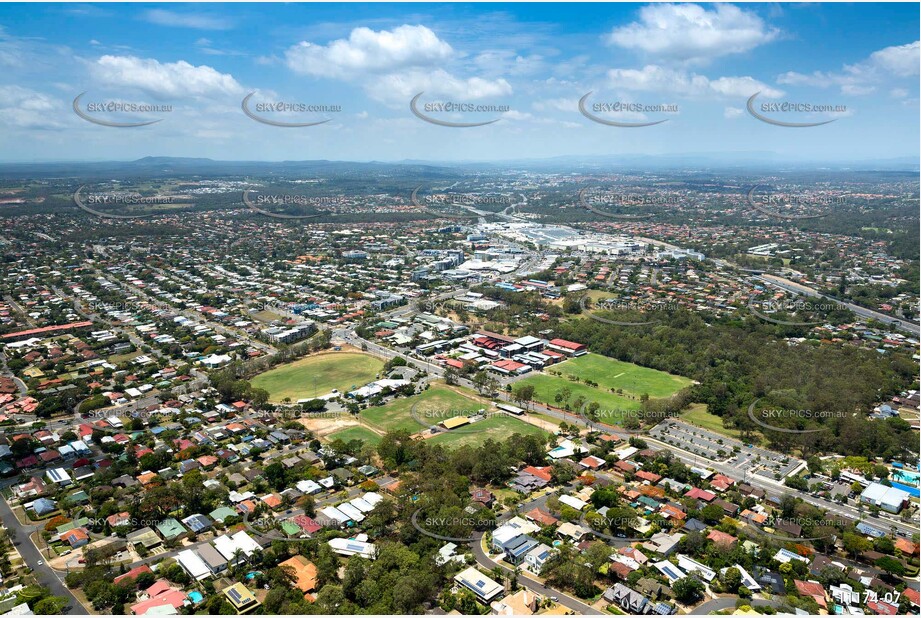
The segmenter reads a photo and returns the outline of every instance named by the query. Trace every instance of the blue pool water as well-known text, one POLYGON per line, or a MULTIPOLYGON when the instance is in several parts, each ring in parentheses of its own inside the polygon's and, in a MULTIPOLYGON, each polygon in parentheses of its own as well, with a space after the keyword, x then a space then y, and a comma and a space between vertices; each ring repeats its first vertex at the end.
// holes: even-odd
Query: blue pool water
POLYGON ((914 497, 921 497, 921 490, 917 487, 903 484, 892 481, 890 481, 891 485, 896 488, 905 491, 914 497))
POLYGON ((891 479, 911 485, 918 486, 921 476, 917 473, 901 469, 903 470, 893 470, 890 475, 891 479))
POLYGON ((187 595, 190 600, 194 603, 200 603, 204 598, 200 592, 196 591, 192 591, 187 595))

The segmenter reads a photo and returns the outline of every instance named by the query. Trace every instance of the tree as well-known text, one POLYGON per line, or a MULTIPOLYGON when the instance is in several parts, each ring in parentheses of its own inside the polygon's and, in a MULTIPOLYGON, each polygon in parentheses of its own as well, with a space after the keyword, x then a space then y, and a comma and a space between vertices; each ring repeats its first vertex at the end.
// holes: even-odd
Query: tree
POLYGON ((704 590, 703 584, 696 578, 692 576, 688 576, 677 580, 671 586, 677 600, 683 603, 688 604, 695 602, 700 598, 704 590))
POLYGON ((884 556, 876 560, 875 565, 891 575, 901 576, 905 574, 905 568, 902 562, 890 556, 884 556))
POLYGON ((534 385, 525 384, 521 384, 513 388, 513 397, 516 402, 528 404, 533 398, 535 390, 534 385))
POLYGON ((742 575, 738 568, 734 567, 729 567, 726 571, 721 574, 720 579, 728 592, 737 593, 742 583, 742 575))
POLYGON ((845 551, 854 557, 870 549, 872 544, 863 536, 850 532, 845 532, 843 535, 842 541, 845 551))
POLYGON ((41 599, 33 607, 33 612, 38 615, 61 615, 68 603, 68 599, 56 596, 52 596, 41 599))

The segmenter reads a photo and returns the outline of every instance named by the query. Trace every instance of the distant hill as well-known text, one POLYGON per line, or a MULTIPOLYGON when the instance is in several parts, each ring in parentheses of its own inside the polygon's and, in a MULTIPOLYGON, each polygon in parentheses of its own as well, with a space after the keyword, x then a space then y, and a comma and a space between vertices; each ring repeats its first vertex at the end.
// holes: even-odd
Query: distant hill
POLYGON ((289 175, 318 174, 345 177, 370 174, 383 175, 418 176, 422 178, 452 177, 463 171, 514 169, 551 172, 577 171, 716 170, 919 171, 919 160, 906 157, 871 161, 831 162, 796 160, 776 153, 755 151, 731 153, 693 153, 658 155, 629 155, 563 156, 540 159, 521 159, 502 161, 431 161, 407 160, 396 162, 356 162, 323 160, 303 161, 222 161, 205 158, 150 156, 132 161, 88 162, 0 163, 0 178, 45 177, 74 177, 83 180, 126 178, 136 176, 153 177, 206 175, 210 177, 272 174, 289 175))

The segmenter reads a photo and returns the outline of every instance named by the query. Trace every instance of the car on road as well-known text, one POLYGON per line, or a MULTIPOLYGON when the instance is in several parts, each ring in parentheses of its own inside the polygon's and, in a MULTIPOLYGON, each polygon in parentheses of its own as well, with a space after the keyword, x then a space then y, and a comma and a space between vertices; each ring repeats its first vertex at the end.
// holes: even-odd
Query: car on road
POLYGON ((37 563, 38 566, 42 566, 44 564, 42 560, 39 560, 37 563))

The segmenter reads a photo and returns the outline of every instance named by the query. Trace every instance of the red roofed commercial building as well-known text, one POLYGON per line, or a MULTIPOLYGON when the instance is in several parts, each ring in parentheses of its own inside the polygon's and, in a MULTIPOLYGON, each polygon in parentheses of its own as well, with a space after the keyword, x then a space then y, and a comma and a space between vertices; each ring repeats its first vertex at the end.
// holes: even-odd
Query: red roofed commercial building
POLYGON ((520 375, 531 371, 531 366, 511 360, 502 360, 488 366, 489 368, 501 374, 506 375, 515 374, 520 375))
POLYGON ((67 330, 75 328, 88 327, 93 325, 92 321, 82 321, 73 323, 61 325, 56 325, 20 331, 4 334, 0 338, 5 339, 12 339, 22 337, 27 337, 35 335, 39 335, 67 330))
POLYGON ((580 356, 588 353, 587 345, 562 339, 553 339, 549 341, 548 347, 553 350, 572 356, 580 356))

